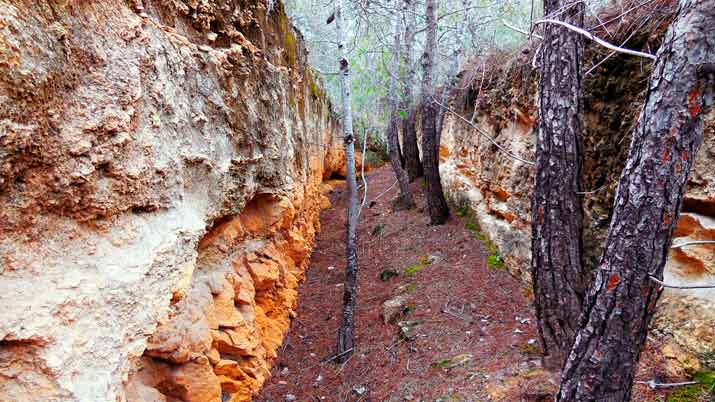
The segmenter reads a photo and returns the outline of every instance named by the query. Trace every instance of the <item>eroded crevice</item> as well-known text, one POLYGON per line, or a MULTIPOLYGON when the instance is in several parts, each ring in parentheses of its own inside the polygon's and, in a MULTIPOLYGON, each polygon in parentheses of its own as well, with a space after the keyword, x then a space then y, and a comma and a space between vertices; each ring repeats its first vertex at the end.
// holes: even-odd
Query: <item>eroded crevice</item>
POLYGON ((44 344, 43 339, 23 339, 9 340, 0 340, 0 395, 23 395, 23 400, 29 402, 42 402, 66 398, 67 394, 60 390, 55 379, 55 374, 47 365, 41 355, 44 344))
MULTIPOLYGON (((156 392, 188 402, 213 400, 248 401, 270 374, 272 362, 287 330, 296 303, 297 287, 302 277, 318 222, 317 217, 321 203, 306 202, 301 204, 286 197, 267 193, 258 193, 250 200, 239 214, 218 219, 199 243, 197 260, 189 288, 184 295, 174 295, 169 321, 161 323, 150 339, 140 365, 127 386, 129 396, 156 392)), ((324 197, 319 192, 310 197, 324 197)))
POLYGON ((715 218, 715 200, 711 199, 706 199, 695 197, 690 196, 685 196, 683 200, 682 212, 689 212, 713 218, 715 218))

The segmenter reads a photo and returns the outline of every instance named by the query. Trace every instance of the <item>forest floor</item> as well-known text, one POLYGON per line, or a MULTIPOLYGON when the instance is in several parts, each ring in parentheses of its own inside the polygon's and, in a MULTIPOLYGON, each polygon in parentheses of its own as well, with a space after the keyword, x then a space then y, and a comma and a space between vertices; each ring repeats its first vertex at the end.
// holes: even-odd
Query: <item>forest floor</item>
MULTIPOLYGON (((535 321, 528 288, 489 257, 491 247, 476 238, 473 225, 455 209, 446 225, 429 226, 421 181, 410 184, 418 206, 412 210, 393 211, 391 202, 399 190, 397 185, 372 202, 394 183, 394 175, 387 165, 368 173, 368 205, 361 213, 359 229, 359 294, 356 318, 357 351, 346 364, 338 365, 333 361, 337 331, 341 318, 345 257, 344 245, 346 192, 344 184, 335 184, 329 195, 332 206, 321 214, 321 229, 306 278, 299 290, 297 316, 292 323, 269 379, 255 402, 296 402, 499 401, 550 401, 557 388, 557 376, 541 368, 535 321), (405 300, 400 315, 393 324, 383 322, 383 303, 398 296, 405 300), (399 321, 407 331, 408 340, 401 336, 399 321)), ((663 377, 663 363, 652 340, 641 360, 638 381, 663 377)), ((637 383, 632 401, 642 402, 665 401, 665 393, 637 383)))

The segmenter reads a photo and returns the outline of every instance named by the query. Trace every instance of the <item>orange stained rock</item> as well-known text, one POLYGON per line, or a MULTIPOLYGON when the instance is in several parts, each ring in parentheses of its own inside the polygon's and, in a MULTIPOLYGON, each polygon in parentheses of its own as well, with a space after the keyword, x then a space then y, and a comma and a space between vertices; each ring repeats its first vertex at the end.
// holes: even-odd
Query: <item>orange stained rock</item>
POLYGON ((203 360, 192 361, 187 363, 167 370, 166 378, 158 384, 157 388, 165 395, 172 396, 180 399, 186 402, 219 402, 221 399, 221 390, 218 378, 214 375, 213 370, 208 360, 204 358, 203 360))

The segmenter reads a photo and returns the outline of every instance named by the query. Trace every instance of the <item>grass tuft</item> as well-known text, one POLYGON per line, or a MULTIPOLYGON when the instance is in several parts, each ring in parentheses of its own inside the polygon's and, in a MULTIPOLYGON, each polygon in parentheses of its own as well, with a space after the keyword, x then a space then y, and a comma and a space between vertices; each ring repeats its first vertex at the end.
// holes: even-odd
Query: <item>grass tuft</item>
POLYGON ((498 253, 490 255, 487 258, 487 264, 489 268, 496 269, 502 269, 505 267, 503 261, 498 253))
POLYGON ((431 265, 430 260, 430 255, 423 255, 419 257, 418 261, 412 264, 405 268, 404 272, 405 276, 414 276, 418 272, 423 269, 430 265, 431 265))
POLYGON ((419 262, 417 262, 412 264, 405 268, 404 273, 407 276, 412 276, 416 275, 419 271, 425 268, 427 266, 419 262))
POLYGON ((434 361, 430 366, 431 368, 436 369, 448 369, 463 366, 467 366, 473 358, 472 354, 466 353, 464 354, 460 354, 450 358, 447 358, 434 361))
POLYGON ((467 206, 463 206, 458 208, 457 209, 457 215, 466 219, 467 221, 464 225, 465 229, 471 232, 477 240, 481 241, 485 246, 490 255, 487 258, 487 264, 489 268, 496 269, 504 269, 505 265, 497 246, 490 240, 486 234, 482 232, 474 217, 474 212, 467 206))

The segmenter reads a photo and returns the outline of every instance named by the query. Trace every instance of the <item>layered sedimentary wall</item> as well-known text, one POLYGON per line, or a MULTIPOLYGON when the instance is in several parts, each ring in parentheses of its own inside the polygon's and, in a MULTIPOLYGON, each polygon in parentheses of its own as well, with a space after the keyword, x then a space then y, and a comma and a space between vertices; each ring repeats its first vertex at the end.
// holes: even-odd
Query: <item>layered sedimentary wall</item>
MULTIPOLYGON (((503 55, 472 61, 461 74, 459 87, 468 89, 451 99, 451 107, 469 120, 474 115, 475 129, 453 114, 447 113, 441 144, 441 175, 445 190, 453 201, 471 206, 483 233, 493 241, 511 273, 529 282, 531 234, 530 200, 533 183, 533 167, 502 152, 482 134, 493 137, 504 149, 527 161, 534 160, 535 132, 538 122, 537 92, 538 74, 534 58, 538 46, 535 42, 513 58, 503 55)), ((629 131, 641 109, 651 65, 638 58, 617 54, 605 60, 584 78, 585 154, 584 178, 586 190, 598 190, 583 196, 586 213, 584 246, 586 263, 592 268, 596 266, 608 228, 614 195, 630 142, 629 131)), ((706 360, 712 360, 715 337, 715 294, 714 290, 682 291, 669 289, 664 293, 656 328, 674 337, 677 342, 706 360)), ((691 175, 674 244, 691 240, 715 240, 715 176, 712 167, 715 163, 715 112, 707 117, 704 140, 691 175)), ((653 4, 651 8, 613 24, 600 34, 620 43, 630 35, 628 48, 657 50, 662 35, 672 17, 676 2, 662 0, 653 4)), ((699 245, 673 250, 666 268, 665 281, 675 284, 715 284, 715 245, 699 245)), ((608 56, 607 51, 589 43, 584 59, 586 71, 608 56)), ((601 21, 612 20, 607 10, 601 21)))
POLYGON ((183 401, 190 402, 247 401, 264 381, 294 309, 297 288, 319 226, 318 213, 327 201, 320 191, 323 178, 340 169, 341 153, 327 98, 306 65, 303 43, 288 21, 281 3, 252 0, 0 1, 0 401, 183 401))

